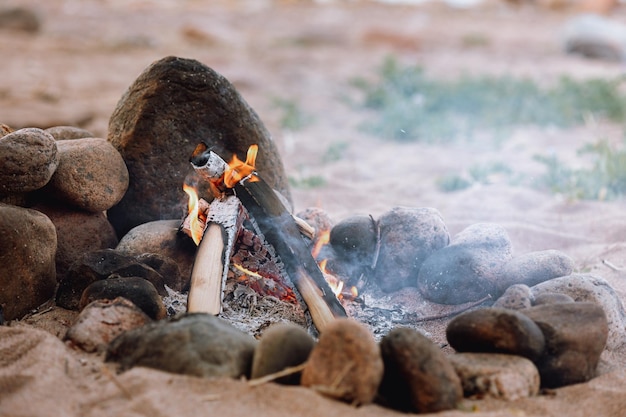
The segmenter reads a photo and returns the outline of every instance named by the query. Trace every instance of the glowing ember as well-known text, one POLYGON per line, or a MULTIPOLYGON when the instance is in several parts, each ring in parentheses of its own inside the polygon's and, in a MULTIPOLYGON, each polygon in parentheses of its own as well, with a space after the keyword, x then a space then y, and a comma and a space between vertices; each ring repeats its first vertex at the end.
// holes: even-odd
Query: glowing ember
POLYGON ((247 153, 246 162, 240 161, 236 154, 228 165, 228 169, 225 171, 223 181, 227 188, 233 188, 236 184, 238 182, 247 177, 249 177, 249 181, 254 182, 259 180, 254 175, 256 158, 258 151, 258 145, 255 144, 250 146, 247 153))
POLYGON ((195 189, 187 184, 183 184, 183 190, 187 193, 189 197, 188 208, 188 212, 190 220, 190 226, 191 236, 196 245, 199 245, 203 235, 205 226, 205 222, 200 218, 201 214, 199 211, 199 200, 198 195, 195 189))

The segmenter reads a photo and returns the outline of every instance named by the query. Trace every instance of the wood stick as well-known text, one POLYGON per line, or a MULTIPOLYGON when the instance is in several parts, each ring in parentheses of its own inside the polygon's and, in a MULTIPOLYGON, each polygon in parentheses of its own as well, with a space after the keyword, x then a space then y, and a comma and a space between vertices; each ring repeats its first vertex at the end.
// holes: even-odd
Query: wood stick
POLYGON ((322 333, 328 323, 338 317, 346 317, 347 315, 343 307, 330 288, 317 264, 311 255, 310 250, 303 238, 294 219, 283 204, 277 197, 269 185, 261 178, 256 175, 252 178, 238 182, 234 189, 236 195, 252 216, 258 230, 272 246, 283 263, 288 274, 310 311, 312 320, 318 331, 322 333))
POLYGON ((191 275, 191 284, 188 297, 187 308, 187 312, 202 312, 216 315, 221 312, 222 300, 222 280, 224 268, 224 260, 225 236, 222 228, 218 223, 210 222, 205 231, 202 239, 198 247, 191 275))

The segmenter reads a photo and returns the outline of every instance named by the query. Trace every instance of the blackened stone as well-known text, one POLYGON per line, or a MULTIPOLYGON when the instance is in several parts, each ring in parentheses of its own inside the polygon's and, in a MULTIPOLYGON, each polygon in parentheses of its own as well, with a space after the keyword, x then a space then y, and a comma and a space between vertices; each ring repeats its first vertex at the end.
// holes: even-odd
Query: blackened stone
POLYGON ((554 388, 588 381, 596 375, 596 369, 602 352, 605 348, 608 334, 608 325, 606 316, 601 306, 593 303, 576 302, 574 303, 549 304, 528 308, 522 312, 531 319, 539 326, 545 337, 546 344, 543 354, 535 363, 539 369, 542 387, 554 388))
POLYGON ((139 263, 149 266, 160 274, 163 278, 164 284, 176 291, 181 292, 186 281, 186 278, 181 277, 180 269, 177 263, 172 259, 163 255, 155 253, 144 253, 135 257, 139 263))
POLYGON ((539 327, 524 314, 518 311, 491 307, 476 310, 464 313, 451 320, 446 329, 446 336, 449 343, 456 351, 461 352, 504 353, 522 356, 534 361, 542 355, 546 342, 544 335, 539 327))
POLYGON ((574 264, 572 259, 564 253, 557 250, 540 251, 527 253, 512 259, 504 265, 500 273, 497 281, 497 285, 499 293, 503 293, 509 286, 516 284, 524 284, 531 287, 545 281, 555 278, 569 275, 573 270, 574 264))
POLYGON ((182 288, 188 284, 197 249, 197 247, 190 237, 178 232, 181 220, 161 220, 147 223, 138 226, 129 231, 120 241, 115 250, 125 254, 136 256, 146 253, 155 253, 174 260, 180 269, 181 277, 181 282, 177 284, 167 285, 171 288, 179 287, 182 288))
POLYGON ((45 129, 46 132, 53 136, 55 140, 79 139, 86 138, 90 138, 95 137, 92 133, 84 129, 78 127, 70 126, 56 126, 45 129))
POLYGON ((114 248, 118 243, 115 231, 103 212, 94 213, 76 209, 67 206, 49 203, 45 204, 41 203, 31 207, 47 215, 53 223, 57 233, 57 249, 55 259, 57 276, 62 277, 66 274, 71 264, 77 260, 86 253, 109 248, 114 248))
POLYGON ((607 349, 612 350, 616 350, 626 344, 626 312, 621 299, 615 290, 605 279, 589 274, 573 274, 569 276, 557 278, 537 285, 531 288, 534 297, 536 298, 546 293, 555 293, 564 294, 570 297, 577 302, 592 302, 598 304, 604 309, 609 325, 609 331, 607 343, 607 349))
POLYGON ((163 277, 153 269, 144 264, 137 262, 134 256, 126 255, 110 248, 86 253, 71 265, 68 271, 60 281, 56 296, 56 303, 61 307, 72 310, 78 309, 80 299, 85 288, 95 281, 103 280, 114 274, 124 277, 138 276, 150 281, 161 295, 166 295, 163 277))
POLYGON ((38 211, 4 204, 0 203, 0 306, 3 310, 5 320, 11 320, 20 318, 52 297, 56 286, 55 255, 57 240, 54 226, 48 217, 38 211))
POLYGON ((576 301, 571 297, 565 294, 559 293, 551 293, 548 292, 537 295, 539 296, 534 297, 534 301, 531 305, 535 306, 547 304, 568 303, 572 303, 576 301))
POLYGON ((461 382, 452 365, 442 351, 428 338, 415 330, 407 328, 395 328, 381 340, 380 346, 385 368, 383 381, 380 386, 379 393, 384 405, 400 410, 421 413, 432 413, 455 408, 463 397, 461 382))
POLYGON ((529 359, 514 355, 487 353, 458 353, 449 357, 449 359, 462 382, 464 395, 468 397, 473 396, 481 398, 486 397, 499 398, 510 401, 533 396, 538 394, 540 386, 540 377, 536 366, 529 359))
POLYGON ((83 309, 92 302, 98 300, 112 300, 118 297, 122 297, 130 301, 138 307, 153 319, 161 319, 166 317, 167 313, 162 300, 153 284, 143 278, 137 277, 112 277, 107 279, 96 281, 91 284, 83 291, 79 304, 79 309, 83 309))
POLYGON ((50 181, 59 163, 59 156, 56 142, 52 136, 41 129, 33 128, 25 128, 7 134, 0 138, 0 194, 12 194, 28 192, 42 188, 50 181))
POLYGON ((250 145, 258 143, 259 149, 256 166, 261 176, 291 202, 288 182, 276 145, 256 113, 248 105, 228 80, 210 68, 195 60, 172 57, 166 57, 150 65, 133 83, 119 101, 110 119, 108 140, 120 151, 129 169, 131 181, 129 189, 123 199, 109 211, 109 217, 120 237, 133 227, 150 221, 168 219, 179 219, 183 213, 187 198, 181 186, 191 169, 189 158, 198 143, 204 142, 228 162, 235 153, 243 160, 250 145))
POLYGON ((425 260, 433 254, 445 247, 450 241, 449 234, 441 215, 436 209, 428 208, 397 207, 382 215, 378 220, 381 234, 380 251, 374 271, 373 277, 383 291, 388 292, 396 291, 404 287, 416 285, 418 274, 425 260))
POLYGON ((69 340, 74 345, 87 352, 102 352, 113 339, 125 331, 143 326, 151 321, 147 314, 129 300, 120 297, 110 300, 97 300, 86 306, 77 317, 75 323, 67 331, 64 340, 69 340))
MULTIPOLYGON (((280 323, 270 327, 263 333, 255 351, 252 367, 251 378, 258 378, 284 370, 286 368, 301 365, 306 361, 316 343, 310 334, 301 327, 291 323, 280 323)), ((300 382, 301 372, 276 379, 275 382, 283 384, 296 385, 300 382)))
POLYGON ((359 215, 350 217, 343 220, 336 224, 330 231, 329 242, 339 257, 348 261, 352 261, 361 263, 366 262, 370 263, 376 249, 377 237, 377 226, 374 220, 368 216, 359 215))
POLYGON ((493 305, 493 307, 505 308, 514 310, 518 310, 531 307, 533 305, 534 299, 531 292, 530 287, 524 284, 517 284, 509 287, 496 301, 493 305))
POLYGON ((110 343, 106 356, 106 361, 118 362, 122 371, 135 366, 144 366, 174 373, 206 377, 216 377, 223 376, 235 378, 249 377, 254 353, 257 342, 253 337, 237 329, 222 319, 208 314, 195 313, 169 320, 162 320, 122 334, 110 343))
POLYGON ((455 236, 450 245, 435 252, 425 260, 421 267, 417 281, 419 290, 425 298, 431 301, 443 304, 460 304, 479 300, 488 295, 494 296, 498 294, 497 279, 502 266, 512 258, 512 245, 506 230, 500 225, 489 223, 478 223, 468 227, 455 236))
POLYGON ((383 376, 383 363, 378 346, 369 330, 363 324, 351 319, 336 319, 327 325, 317 344, 313 349, 302 374, 301 385, 309 387, 315 387, 321 392, 338 399, 354 404, 367 404, 373 401, 383 376))
POLYGON ((59 164, 51 179, 44 189, 45 193, 58 200, 87 211, 96 212, 107 210, 121 200, 128 187, 129 181, 129 176, 127 168, 120 154, 112 145, 102 138, 84 138, 80 139, 60 140, 56 142, 59 154, 59 164))

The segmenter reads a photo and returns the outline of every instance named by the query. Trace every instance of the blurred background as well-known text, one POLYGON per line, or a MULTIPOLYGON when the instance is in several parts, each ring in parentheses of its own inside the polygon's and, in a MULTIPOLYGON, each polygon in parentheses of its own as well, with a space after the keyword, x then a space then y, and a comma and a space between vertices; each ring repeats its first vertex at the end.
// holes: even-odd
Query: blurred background
MULTIPOLYGON (((259 115, 277 142, 292 186, 297 211, 314 205, 326 209, 336 221, 353 214, 380 214, 397 205, 436 207, 449 219, 452 232, 473 221, 518 221, 568 229, 558 212, 573 210, 571 203, 604 202, 623 210, 626 187, 626 152, 623 148, 626 99, 622 81, 626 48, 626 12, 620 3, 604 0, 293 1, 249 0, 74 0, 0 0, 0 121, 13 128, 67 125, 82 127, 99 137, 107 137, 108 120, 122 94, 149 64, 168 55, 197 59, 227 77, 259 115)), ((542 249, 552 241, 521 248, 542 249)))

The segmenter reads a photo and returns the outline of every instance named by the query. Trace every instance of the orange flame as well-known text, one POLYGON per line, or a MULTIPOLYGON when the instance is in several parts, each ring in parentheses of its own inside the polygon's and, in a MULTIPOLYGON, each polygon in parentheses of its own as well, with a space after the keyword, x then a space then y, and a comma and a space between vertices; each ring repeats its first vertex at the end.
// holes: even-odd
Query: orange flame
POLYGON ((223 180, 225 185, 229 188, 233 188, 236 184, 238 182, 247 177, 250 177, 249 181, 254 182, 258 180, 254 174, 255 170, 255 164, 258 151, 258 145, 255 144, 250 146, 247 152, 246 162, 242 161, 234 154, 227 170, 225 171, 223 180))
MULTIPOLYGON (((324 259, 317 263, 324 276, 327 283, 337 298, 341 300, 344 296, 343 292, 344 286, 344 282, 336 277, 334 275, 327 271, 326 267, 328 259, 324 259)), ((329 243, 330 230, 326 230, 321 232, 312 250, 312 255, 315 260, 319 255, 323 246, 329 243)), ((351 292, 354 299, 358 294, 356 287, 352 287, 351 292)))
POLYGON ((199 200, 198 195, 195 189, 187 184, 183 184, 183 190, 188 194, 189 198, 188 207, 188 211, 190 222, 190 226, 191 236, 195 244, 199 245, 203 235, 204 231, 204 226, 199 218, 199 200))
POLYGON ((330 230, 326 230, 321 232, 312 250, 312 255, 315 260, 319 255, 323 246, 329 243, 330 230))

